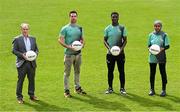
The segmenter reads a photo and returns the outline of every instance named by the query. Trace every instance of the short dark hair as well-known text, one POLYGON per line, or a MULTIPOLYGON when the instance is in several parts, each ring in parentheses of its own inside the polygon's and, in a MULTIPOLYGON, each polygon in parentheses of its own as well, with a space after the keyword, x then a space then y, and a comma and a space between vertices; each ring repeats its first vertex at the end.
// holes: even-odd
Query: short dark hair
POLYGON ((116 14, 119 18, 119 13, 117 12, 112 12, 111 15, 112 18, 112 15, 116 14))
POLYGON ((76 16, 77 14, 78 16, 77 11, 74 10, 69 12, 69 16, 71 16, 72 13, 76 13, 76 16))

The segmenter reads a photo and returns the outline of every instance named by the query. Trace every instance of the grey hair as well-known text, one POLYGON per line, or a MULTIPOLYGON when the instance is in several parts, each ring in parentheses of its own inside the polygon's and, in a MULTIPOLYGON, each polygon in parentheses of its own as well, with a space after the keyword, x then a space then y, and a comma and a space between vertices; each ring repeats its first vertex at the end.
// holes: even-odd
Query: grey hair
POLYGON ((20 27, 22 28, 27 27, 29 28, 29 24, 27 23, 21 23, 20 27))

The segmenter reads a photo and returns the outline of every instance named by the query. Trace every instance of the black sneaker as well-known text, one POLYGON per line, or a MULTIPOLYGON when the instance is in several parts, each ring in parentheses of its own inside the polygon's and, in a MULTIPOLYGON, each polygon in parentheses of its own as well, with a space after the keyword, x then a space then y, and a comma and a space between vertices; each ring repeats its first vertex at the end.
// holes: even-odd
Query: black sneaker
POLYGON ((155 91, 152 89, 150 89, 149 96, 151 96, 155 95, 155 91))
POLYGON ((165 97, 166 95, 166 91, 164 90, 163 89, 160 95, 161 97, 165 97))
POLYGON ((70 92, 69 90, 65 90, 64 95, 66 98, 71 97, 70 92))
POLYGON ((88 94, 80 87, 76 89, 75 90, 74 92, 78 94, 88 94))
POLYGON ((113 89, 112 88, 108 88, 105 92, 105 94, 109 94, 113 93, 113 89))
POLYGON ((120 91, 121 94, 126 95, 126 90, 123 88, 121 88, 120 91))

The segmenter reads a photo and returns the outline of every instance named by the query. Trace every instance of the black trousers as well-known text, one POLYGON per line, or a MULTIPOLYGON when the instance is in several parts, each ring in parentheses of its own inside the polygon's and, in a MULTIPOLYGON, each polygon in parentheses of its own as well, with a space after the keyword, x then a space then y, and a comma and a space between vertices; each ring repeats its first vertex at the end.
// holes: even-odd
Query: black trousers
POLYGON ((18 74, 18 78, 16 91, 17 99, 22 99, 23 97, 22 93, 23 83, 27 73, 28 83, 28 94, 30 97, 34 96, 35 86, 35 71, 36 69, 32 66, 31 62, 25 61, 27 62, 24 62, 22 66, 18 68, 17 67, 18 74))
POLYGON ((114 56, 110 54, 107 54, 106 59, 108 70, 108 84, 110 88, 113 88, 113 82, 114 74, 113 74, 115 66, 115 62, 117 62, 118 69, 119 73, 120 87, 123 88, 124 88, 125 84, 125 74, 124 69, 125 59, 125 55, 124 53, 117 56, 114 56))
MULTIPOLYGON (((166 68, 166 63, 159 63, 159 68, 161 76, 162 82, 162 90, 166 90, 167 79, 166 68)), ((157 63, 152 63, 148 64, 150 65, 150 85, 151 89, 155 90, 154 89, 155 78, 156 70, 157 63)))

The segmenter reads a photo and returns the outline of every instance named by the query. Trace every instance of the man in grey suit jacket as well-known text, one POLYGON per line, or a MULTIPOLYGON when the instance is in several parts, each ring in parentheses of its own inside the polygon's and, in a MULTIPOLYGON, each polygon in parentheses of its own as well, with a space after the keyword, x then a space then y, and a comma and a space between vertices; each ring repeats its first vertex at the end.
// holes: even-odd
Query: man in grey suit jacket
POLYGON ((16 65, 18 74, 18 78, 16 92, 18 103, 22 104, 23 102, 24 104, 23 98, 22 91, 23 83, 26 75, 27 73, 28 82, 29 80, 28 87, 28 95, 29 95, 31 100, 36 101, 38 100, 34 93, 35 89, 35 76, 36 64, 36 60, 32 61, 28 61, 26 57, 26 52, 31 50, 38 54, 38 48, 36 43, 36 39, 33 37, 29 35, 29 25, 26 23, 22 23, 21 26, 21 30, 22 34, 14 38, 13 43, 12 41, 13 45, 12 53, 16 55, 17 59, 16 60, 16 65))

